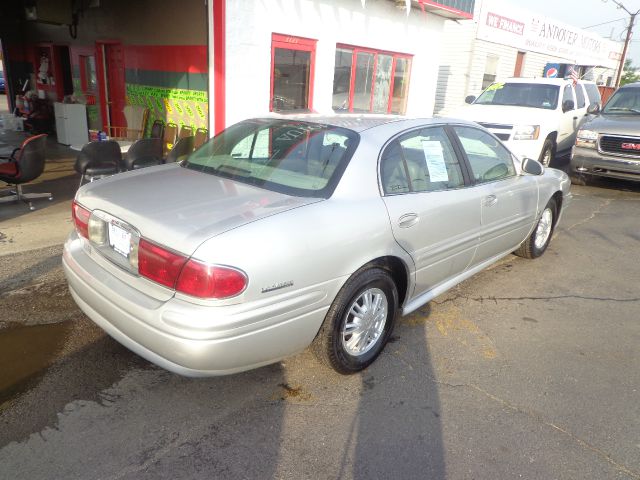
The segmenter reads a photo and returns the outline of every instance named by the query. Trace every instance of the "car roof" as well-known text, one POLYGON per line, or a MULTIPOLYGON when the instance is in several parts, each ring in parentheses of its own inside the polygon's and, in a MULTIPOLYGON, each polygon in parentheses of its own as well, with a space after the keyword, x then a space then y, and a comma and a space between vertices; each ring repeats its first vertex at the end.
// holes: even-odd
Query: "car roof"
POLYGON ((635 82, 627 84, 626 84, 622 86, 618 87, 622 89, 623 87, 624 89, 631 88, 640 88, 640 82, 635 82))
POLYGON ((352 130, 359 133, 372 128, 393 124, 399 129, 410 128, 422 125, 449 123, 457 123, 473 125, 473 123, 464 120, 442 117, 417 117, 382 114, 336 114, 332 115, 314 114, 277 114, 263 119, 272 119, 274 118, 291 121, 298 121, 336 126, 352 130))
MULTIPOLYGON (((556 78, 534 77, 527 78, 523 77, 515 77, 511 78, 508 78, 499 83, 529 83, 555 85, 564 85, 573 81, 569 78, 556 78)), ((582 80, 579 80, 580 83, 594 83, 594 82, 582 80)))
POLYGON ((330 125, 349 129, 358 132, 389 123, 406 120, 406 117, 394 115, 378 114, 336 114, 332 115, 316 114, 284 114, 280 115, 275 115, 269 118, 280 118, 284 120, 295 121, 299 121, 330 125))

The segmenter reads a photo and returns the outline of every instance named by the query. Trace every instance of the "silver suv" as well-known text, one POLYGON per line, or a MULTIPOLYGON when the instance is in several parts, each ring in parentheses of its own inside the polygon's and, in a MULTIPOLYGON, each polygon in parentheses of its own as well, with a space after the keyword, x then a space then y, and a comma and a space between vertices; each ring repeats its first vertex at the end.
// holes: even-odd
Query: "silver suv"
POLYGON ((574 184, 585 185, 592 176, 607 177, 630 180, 640 181, 640 82, 626 85, 618 89, 600 112, 599 108, 588 108, 589 116, 578 132, 574 151, 570 163, 570 175, 574 184))

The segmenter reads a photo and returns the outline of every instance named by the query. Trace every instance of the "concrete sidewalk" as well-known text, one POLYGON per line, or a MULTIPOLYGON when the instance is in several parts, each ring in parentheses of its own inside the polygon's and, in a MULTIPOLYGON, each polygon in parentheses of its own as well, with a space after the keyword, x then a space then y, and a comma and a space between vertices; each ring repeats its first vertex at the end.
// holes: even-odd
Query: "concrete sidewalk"
MULTIPOLYGON (((53 194, 53 200, 41 199, 32 201, 36 211, 30 211, 28 205, 22 202, 6 203, 0 204, 0 256, 8 255, 24 251, 62 244, 73 227, 71 217, 71 203, 79 184, 79 175, 74 171, 73 166, 77 153, 69 148, 57 143, 55 136, 47 138, 47 160, 44 173, 37 179, 24 186, 24 192, 47 192, 53 194)), ((24 132, 4 131, 0 135, 3 142, 18 147, 27 136, 24 132)), ((0 180, 0 196, 10 188, 0 180)))

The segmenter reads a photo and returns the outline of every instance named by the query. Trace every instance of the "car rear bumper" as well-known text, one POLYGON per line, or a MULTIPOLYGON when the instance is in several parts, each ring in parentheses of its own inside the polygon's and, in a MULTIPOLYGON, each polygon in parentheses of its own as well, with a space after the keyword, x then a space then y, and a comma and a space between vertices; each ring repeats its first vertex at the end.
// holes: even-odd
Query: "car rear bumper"
POLYGON ((326 292, 317 290, 299 293, 293 301, 289 296, 285 306, 277 302, 252 306, 248 305, 209 306, 192 304, 175 298, 162 302, 146 296, 102 269, 84 250, 82 241, 74 232, 66 242, 63 255, 63 264, 71 294, 83 312, 117 341, 147 360, 177 374, 188 376, 212 376, 230 374, 272 363, 306 348, 314 338, 329 308, 326 292))
POLYGON ((636 159, 611 155, 603 154, 592 148, 576 147, 570 163, 571 172, 574 174, 582 174, 599 176, 629 180, 640 181, 640 159, 636 159))

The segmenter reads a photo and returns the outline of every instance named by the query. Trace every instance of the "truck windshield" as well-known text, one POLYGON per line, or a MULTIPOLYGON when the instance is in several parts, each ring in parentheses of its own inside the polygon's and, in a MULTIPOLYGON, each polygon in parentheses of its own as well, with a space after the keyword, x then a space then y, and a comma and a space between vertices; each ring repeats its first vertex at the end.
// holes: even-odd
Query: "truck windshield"
POLYGON ((555 110, 558 104, 559 90, 559 86, 547 84, 519 83, 493 83, 475 100, 474 104, 499 105, 505 105, 536 108, 555 110))
POLYGON ((216 136, 182 162, 183 167, 296 196, 328 198, 333 192, 359 140, 359 135, 354 131, 330 125, 292 120, 270 119, 258 119, 245 121, 230 127, 216 136))
POLYGON ((609 100, 603 110, 603 113, 610 114, 640 114, 640 89, 636 88, 629 88, 627 89, 618 90, 609 100))

